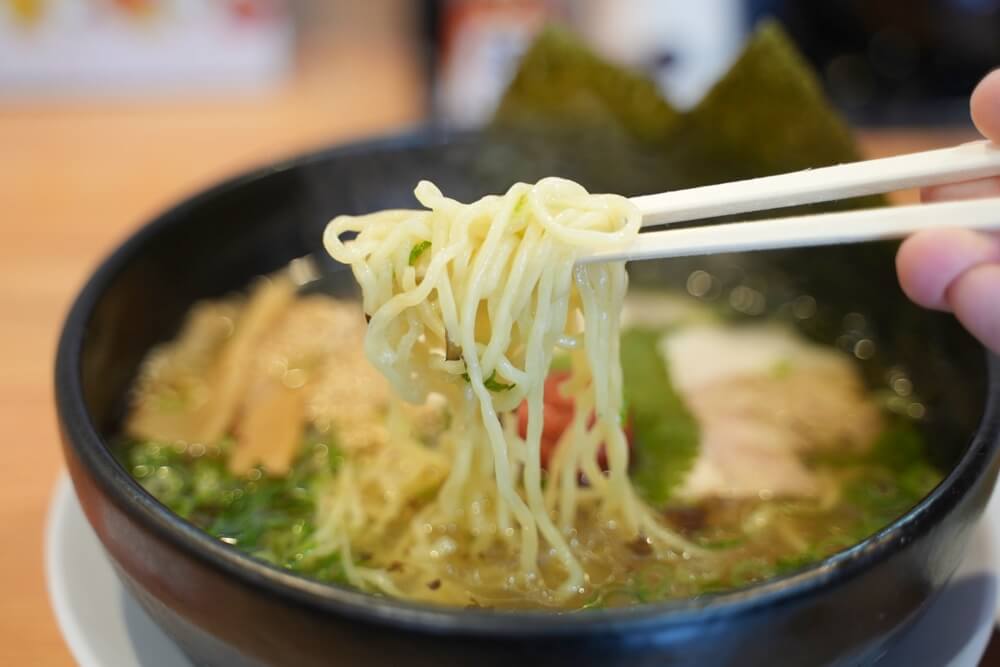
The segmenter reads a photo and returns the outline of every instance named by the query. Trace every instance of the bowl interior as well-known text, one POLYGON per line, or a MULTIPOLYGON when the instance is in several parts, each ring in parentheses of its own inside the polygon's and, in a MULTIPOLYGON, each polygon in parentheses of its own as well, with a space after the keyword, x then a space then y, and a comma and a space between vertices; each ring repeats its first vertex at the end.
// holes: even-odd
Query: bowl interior
MULTIPOLYGON (((462 200, 505 189, 511 182, 555 174, 580 180, 589 190, 637 194, 624 189, 620 171, 583 168, 572 147, 554 148, 544 161, 529 159, 538 149, 482 136, 442 138, 422 135, 327 151, 230 181, 173 208, 130 240, 101 271, 88 290, 94 301, 81 352, 81 378, 89 413, 105 441, 115 437, 138 364, 153 345, 174 336, 187 309, 196 301, 243 288, 252 277, 278 269, 294 258, 311 252, 325 259, 320 240, 325 223, 334 215, 413 205, 412 189, 420 178, 432 179, 448 194, 462 200)), ((890 244, 873 244, 639 263, 630 269, 632 284, 649 288, 685 290, 692 273, 702 271, 712 277, 708 298, 742 319, 772 316, 787 319, 812 338, 853 352, 859 339, 872 341, 876 354, 860 362, 872 387, 883 387, 893 369, 906 370, 927 413, 922 423, 934 459, 945 471, 961 457, 978 425, 986 400, 987 374, 982 349, 948 316, 921 310, 909 303, 896 284, 890 244), (753 293, 761 299, 748 315, 739 295, 753 293)), ((355 292, 351 274, 326 257, 324 288, 339 295, 355 292)))

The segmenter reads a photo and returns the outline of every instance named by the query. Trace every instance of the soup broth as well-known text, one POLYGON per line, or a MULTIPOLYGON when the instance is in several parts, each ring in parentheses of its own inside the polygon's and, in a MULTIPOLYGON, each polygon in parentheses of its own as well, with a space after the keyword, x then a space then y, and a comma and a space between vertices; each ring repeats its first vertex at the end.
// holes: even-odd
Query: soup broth
MULTIPOLYGON (((515 575, 518 553, 492 544, 490 536, 505 529, 489 496, 463 499, 462 508, 474 529, 422 519, 428 506, 444 493, 449 467, 457 464, 455 444, 442 440, 451 406, 436 399, 418 407, 400 403, 364 359, 364 318, 359 305, 322 296, 297 297, 281 277, 257 285, 249 296, 196 305, 178 339, 152 352, 143 367, 117 456, 139 483, 170 509, 217 538, 257 558, 321 581, 359 585, 369 592, 457 606, 570 610, 625 606, 700 595, 742 587, 806 567, 875 533, 913 506, 942 478, 927 458, 916 420, 882 411, 877 394, 862 385, 851 358, 808 342, 778 323, 736 324, 669 294, 627 297, 621 347, 630 479, 664 529, 681 540, 666 552, 642 535, 636 537, 587 502, 593 486, 584 471, 578 473, 579 510, 562 524, 563 535, 584 568, 586 585, 562 598, 515 575), (368 524, 356 528, 349 552, 330 549, 332 536, 360 516, 368 524), (415 548, 408 530, 422 531, 415 548)), ((550 467, 575 406, 561 393, 564 360, 556 357, 547 381, 541 453, 543 470, 550 467)), ((563 566, 545 547, 538 557, 538 577, 557 580, 563 566)), ((523 405, 499 416, 513 443, 525 423, 523 405)), ((560 491, 543 476, 546 497, 560 491)), ((466 462, 490 474, 488 461, 466 462)))

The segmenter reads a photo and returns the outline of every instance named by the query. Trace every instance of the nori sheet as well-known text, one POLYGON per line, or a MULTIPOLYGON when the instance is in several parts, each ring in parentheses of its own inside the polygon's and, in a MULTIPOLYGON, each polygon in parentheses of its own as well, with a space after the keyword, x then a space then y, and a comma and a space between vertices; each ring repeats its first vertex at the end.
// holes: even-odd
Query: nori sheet
MULTIPOLYGON (((849 129, 825 97, 818 79, 776 22, 761 22, 734 64, 698 105, 687 113, 679 112, 660 96, 654 83, 639 74, 605 62, 572 34, 561 28, 544 29, 523 59, 488 129, 492 147, 484 159, 485 169, 517 174, 525 180, 556 174, 582 182, 591 190, 633 195, 742 179, 857 160, 861 156, 849 129)), ((821 209, 880 204, 881 197, 826 204, 821 209)))

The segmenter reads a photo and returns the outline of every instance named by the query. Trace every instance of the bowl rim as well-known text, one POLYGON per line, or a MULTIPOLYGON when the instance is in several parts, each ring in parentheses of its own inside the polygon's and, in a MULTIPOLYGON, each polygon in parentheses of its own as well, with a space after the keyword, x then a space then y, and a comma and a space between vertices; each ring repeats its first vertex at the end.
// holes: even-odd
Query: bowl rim
POLYGON ((249 556, 180 518, 143 489, 115 459, 87 410, 82 384, 81 357, 89 322, 97 304, 117 275, 163 231, 183 222, 188 212, 218 197, 252 185, 276 173, 300 169, 316 162, 374 152, 429 148, 473 137, 476 133, 448 133, 429 127, 333 146, 241 172, 176 203, 134 231, 101 261, 75 298, 67 314, 57 346, 54 373, 55 404, 64 440, 96 483, 121 511, 193 560, 260 593, 316 611, 427 634, 528 638, 612 634, 627 630, 680 628, 689 624, 730 619, 816 594, 857 576, 927 530, 959 503, 964 494, 984 473, 1000 445, 1000 356, 984 351, 987 370, 986 403, 979 424, 959 460, 937 487, 906 513, 870 537, 803 570, 739 589, 706 596, 582 613, 561 614, 548 610, 477 610, 422 604, 366 594, 348 587, 311 580, 249 556))

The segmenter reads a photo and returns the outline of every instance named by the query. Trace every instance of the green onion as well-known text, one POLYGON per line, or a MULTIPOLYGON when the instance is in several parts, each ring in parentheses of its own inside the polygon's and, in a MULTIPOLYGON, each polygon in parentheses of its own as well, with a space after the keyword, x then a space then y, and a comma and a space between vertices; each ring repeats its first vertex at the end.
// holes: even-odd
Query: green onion
MULTIPOLYGON (((506 384, 496 380, 496 370, 494 369, 490 376, 484 380, 484 386, 489 390, 495 392, 503 392, 512 389, 516 386, 515 383, 506 384)), ((468 372, 462 373, 461 377, 467 382, 471 382, 468 372)))
POLYGON ((484 381, 484 386, 491 391, 496 392, 500 392, 507 391, 515 387, 515 383, 507 384, 501 383, 495 379, 496 375, 496 370, 494 369, 490 376, 484 381))
POLYGON ((425 240, 414 245, 409 253, 408 266, 414 266, 422 254, 432 246, 431 241, 425 240))

